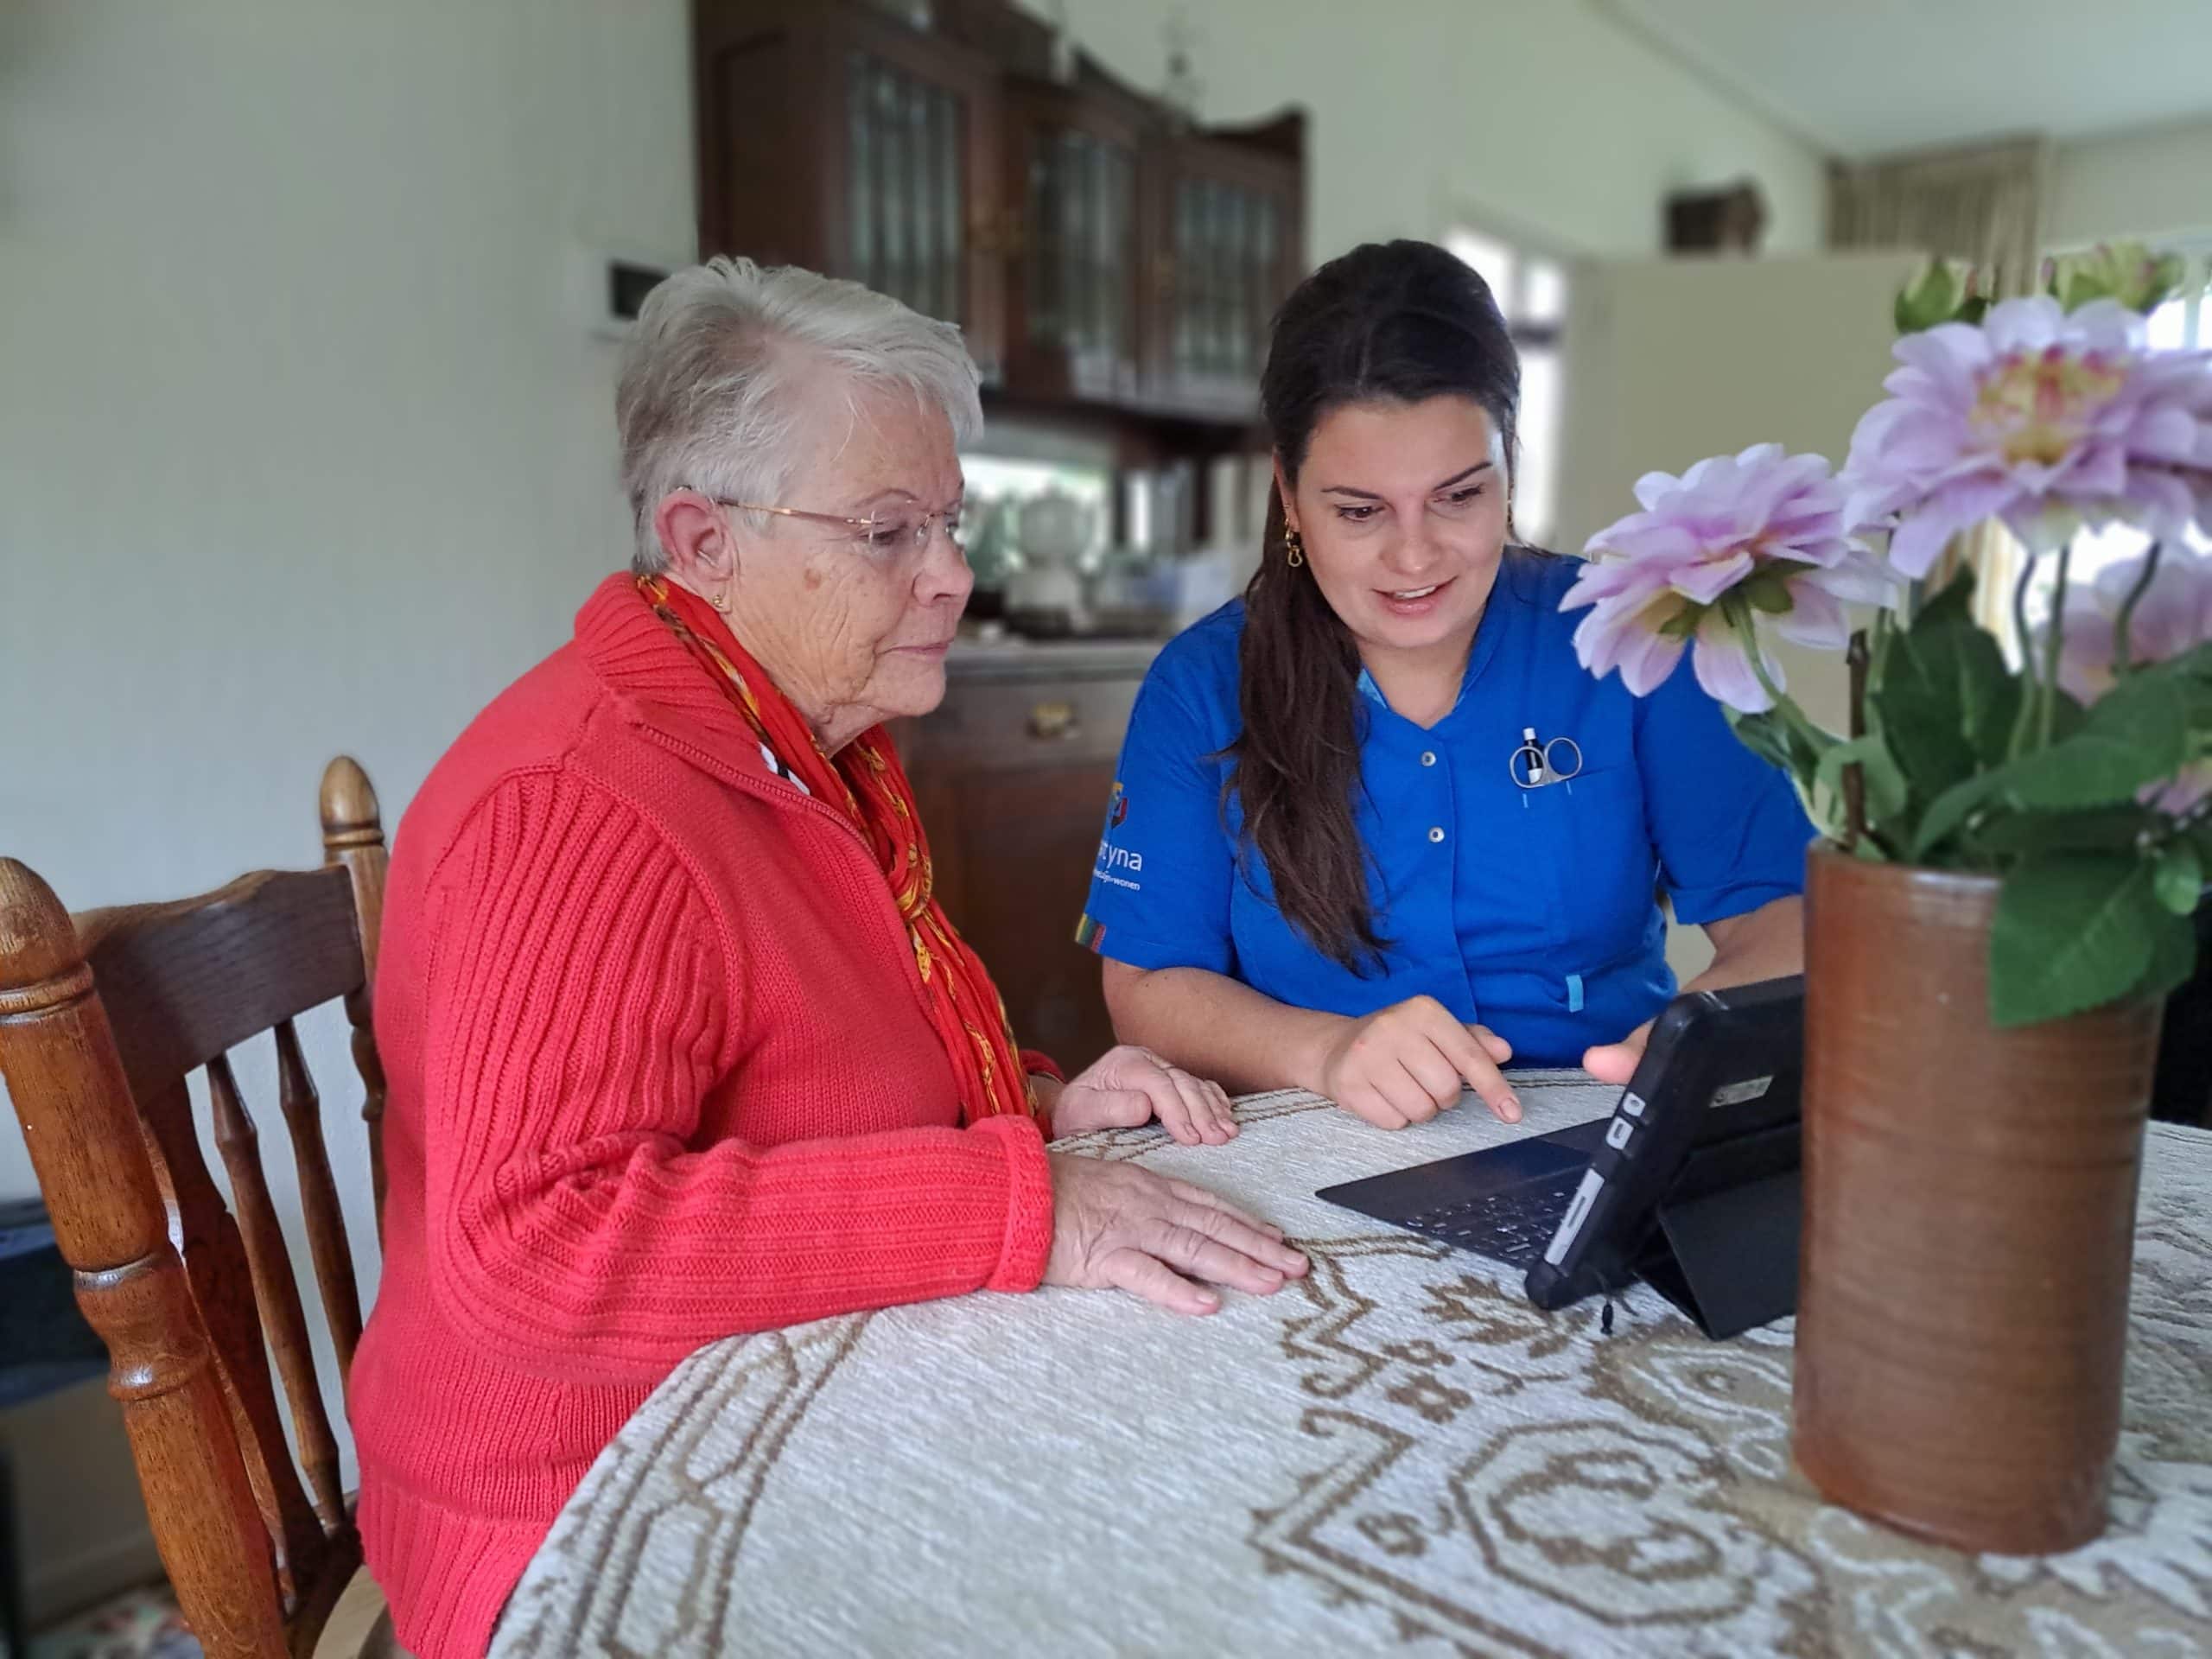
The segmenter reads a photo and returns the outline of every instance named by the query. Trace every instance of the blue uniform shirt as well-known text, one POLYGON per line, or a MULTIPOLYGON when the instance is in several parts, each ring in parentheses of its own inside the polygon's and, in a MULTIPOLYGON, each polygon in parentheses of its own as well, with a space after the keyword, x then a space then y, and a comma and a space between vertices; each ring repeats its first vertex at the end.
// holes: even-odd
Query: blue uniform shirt
POLYGON ((1283 1003, 1358 1017, 1424 993, 1508 1039, 1520 1064, 1576 1064, 1589 1044, 1618 1040, 1662 1008, 1675 990, 1656 893, 1663 887, 1682 922, 1721 919, 1801 892, 1810 825, 1787 778, 1743 747, 1685 663, 1648 699, 1580 666, 1559 601, 1580 567, 1577 559, 1514 551, 1506 555, 1473 643, 1457 706, 1426 731, 1390 709, 1363 677, 1359 711, 1363 787, 1354 800, 1384 958, 1356 975, 1317 950, 1279 912, 1263 858, 1240 851, 1238 805, 1222 798, 1230 763, 1219 756, 1239 733, 1238 669, 1243 607, 1234 602, 1171 641, 1151 668, 1130 719, 1080 938, 1103 955, 1145 970, 1190 966, 1230 976, 1283 1003), (1529 727, 1541 743, 1570 737, 1584 757, 1579 776, 1540 788, 1520 788, 1509 768, 1529 727))

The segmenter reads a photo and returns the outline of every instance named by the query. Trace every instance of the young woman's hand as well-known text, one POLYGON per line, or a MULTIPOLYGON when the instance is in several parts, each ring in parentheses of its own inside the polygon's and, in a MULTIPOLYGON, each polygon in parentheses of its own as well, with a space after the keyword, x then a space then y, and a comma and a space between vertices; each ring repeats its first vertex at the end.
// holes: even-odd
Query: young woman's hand
POLYGON ((1516 1122, 1522 1116, 1520 1103, 1499 1069, 1512 1055, 1510 1045, 1484 1027, 1461 1024, 1436 999, 1421 995, 1359 1020, 1346 1019, 1333 1033, 1314 1069, 1322 1095, 1379 1128, 1395 1128, 1426 1121, 1458 1104, 1465 1089, 1471 1088, 1502 1122, 1516 1122))
POLYGON ((1583 1067, 1601 1082, 1625 1086, 1631 1079, 1642 1059, 1654 1022, 1646 1020, 1619 1042, 1594 1046, 1585 1051, 1583 1067))

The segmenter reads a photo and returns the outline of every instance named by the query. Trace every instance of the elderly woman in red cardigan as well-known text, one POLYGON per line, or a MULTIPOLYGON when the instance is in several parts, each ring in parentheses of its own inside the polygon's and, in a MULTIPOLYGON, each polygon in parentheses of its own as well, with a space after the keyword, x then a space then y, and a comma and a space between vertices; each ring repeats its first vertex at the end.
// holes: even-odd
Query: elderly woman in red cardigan
POLYGON ((1199 1190, 1134 1167, 1048 1154, 1048 1135, 1158 1118, 1180 1141, 1221 1142, 1235 1130, 1220 1090, 1127 1047, 1064 1083, 1046 1059, 1018 1050, 991 980, 932 898, 927 843, 883 721, 932 709, 971 578, 956 538, 963 484, 956 446, 980 426, 976 375, 954 330, 849 283, 723 260, 672 276, 645 303, 618 393, 623 474, 637 524, 633 571, 605 581, 578 613, 573 638, 486 708, 442 759, 404 818, 390 875, 375 1019, 389 1077, 385 1279, 351 1378, 365 1546, 404 1643, 422 1659, 481 1653, 510 1589, 588 1466, 661 1378, 697 1346, 734 1334, 924 1299, 1054 1285, 1121 1288, 1190 1314, 1218 1306, 1215 1285, 1264 1295, 1306 1268, 1277 1232, 1199 1190))

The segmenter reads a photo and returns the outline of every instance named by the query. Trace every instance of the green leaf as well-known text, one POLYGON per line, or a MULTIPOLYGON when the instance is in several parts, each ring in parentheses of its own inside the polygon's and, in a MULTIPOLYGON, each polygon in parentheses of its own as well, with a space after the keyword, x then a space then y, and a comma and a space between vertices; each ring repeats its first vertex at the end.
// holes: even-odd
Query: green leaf
POLYGON ((1840 795, 1845 768, 1859 765, 1864 779, 1866 808, 1870 821, 1877 826, 1893 821, 1904 813, 1908 801, 1907 781, 1880 734, 1872 734, 1834 746, 1819 757, 1814 777, 1815 787, 1840 795))
POLYGON ((2151 966, 2159 930, 2169 918, 2156 898, 2152 865, 2137 857, 2112 854, 2069 853, 2025 860, 2001 887, 1991 942, 1991 1015, 1998 1026, 2010 1027, 2061 1017, 2110 1003, 2135 988, 2151 966))
POLYGON ((2205 883, 2203 866, 2195 846, 2188 839, 2177 839, 2167 843, 2159 852, 2155 866, 2155 887, 2158 899, 2169 912, 2178 916, 2192 915, 2202 899, 2205 883))
POLYGON ((2162 819, 2144 807, 2130 804, 2057 811, 2018 811, 1999 816, 1974 831, 1969 838, 1976 850, 1993 855, 2026 855, 2073 851, 2137 852, 2145 835, 2159 830, 2162 819))
POLYGON ((1923 799, 1934 799, 1955 783, 2004 760, 2018 710, 2023 688, 2011 672, 1995 640, 1978 626, 1955 620, 1963 610, 1962 589, 1970 594, 1970 584, 1962 580, 1936 596, 1890 653, 1876 702, 1881 723, 1904 773, 1923 799))
POLYGON ((2030 806, 2079 807, 2126 801, 2144 786, 2173 776, 2188 760, 2190 700, 2174 677, 2145 672, 2127 677, 2088 710, 2079 732, 2002 769, 2003 788, 2009 797, 2030 806))
POLYGON ((2212 680, 2212 640, 2199 644, 2183 654, 2153 668, 2141 669, 2139 672, 2171 673, 2201 681, 2212 680))
POLYGON ((2189 699, 2174 676, 2145 671, 2126 680, 2086 713, 2062 691, 2056 700, 2053 746, 1953 785, 1937 796, 1922 817, 1910 854, 1916 861, 1926 861, 1985 804, 1999 801, 2013 807, 2071 809, 2129 803, 2144 786, 2172 776, 2183 763, 2189 747, 2189 699))
POLYGON ((1738 739, 1762 760, 1785 771, 1795 771, 1796 759, 1790 746, 1792 735, 1789 728, 1769 714, 1747 714, 1730 709, 1724 711, 1738 739))
POLYGON ((1953 319, 1962 299, 1962 286, 1948 261, 1936 260, 1897 294, 1893 307, 1893 321, 1899 334, 1915 334, 1953 319))
POLYGON ((2087 709, 2072 695, 2061 688, 2053 694, 2052 724, 2052 739, 2054 743, 2065 741, 2077 734, 2087 722, 2087 709))
POLYGON ((2182 286, 2187 276, 2186 260, 2174 252, 2155 257, 2140 241, 2124 241, 2065 257, 2057 262, 2050 288, 2069 312, 2097 299, 2113 299, 2132 311, 2147 315, 2182 286))
POLYGON ((1749 714, 1728 709, 1725 714, 1739 740, 1762 758, 1808 785, 1814 778, 1823 751, 1808 740, 1802 729, 1775 711, 1749 714))
POLYGON ((1963 569, 1941 589, 1923 600, 1905 634, 1923 636, 1950 628, 1975 626, 1971 612, 1975 578, 1971 569, 1963 569))
POLYGON ((2195 976, 2197 957, 2196 931, 2193 920, 2170 915, 2164 918, 2153 936, 2152 962, 2133 995, 2149 1000, 2162 1001, 2195 976))
POLYGON ((1786 589, 1772 584, 1758 584, 1746 586, 1746 597, 1754 610, 1770 615, 1788 614, 1794 607, 1794 601, 1786 589))
POLYGON ((1922 817, 1910 850, 1913 861, 1924 861, 2003 786, 2005 775, 2001 768, 1963 779, 1938 795, 1922 817))

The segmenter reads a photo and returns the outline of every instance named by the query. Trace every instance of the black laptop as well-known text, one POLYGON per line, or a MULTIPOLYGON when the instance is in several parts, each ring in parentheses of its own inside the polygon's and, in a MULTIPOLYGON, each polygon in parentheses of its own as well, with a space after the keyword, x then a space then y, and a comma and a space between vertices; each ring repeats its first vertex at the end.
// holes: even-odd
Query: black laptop
POLYGON ((1709 1337, 1723 1338, 1795 1313, 1799 1223, 1799 1100, 1802 1061, 1802 979, 1796 977, 1676 997, 1656 1020, 1641 1064, 1610 1118, 1319 1191, 1322 1199, 1526 1270, 1526 1292, 1537 1306, 1552 1310, 1642 1277, 1693 1317, 1709 1337))

